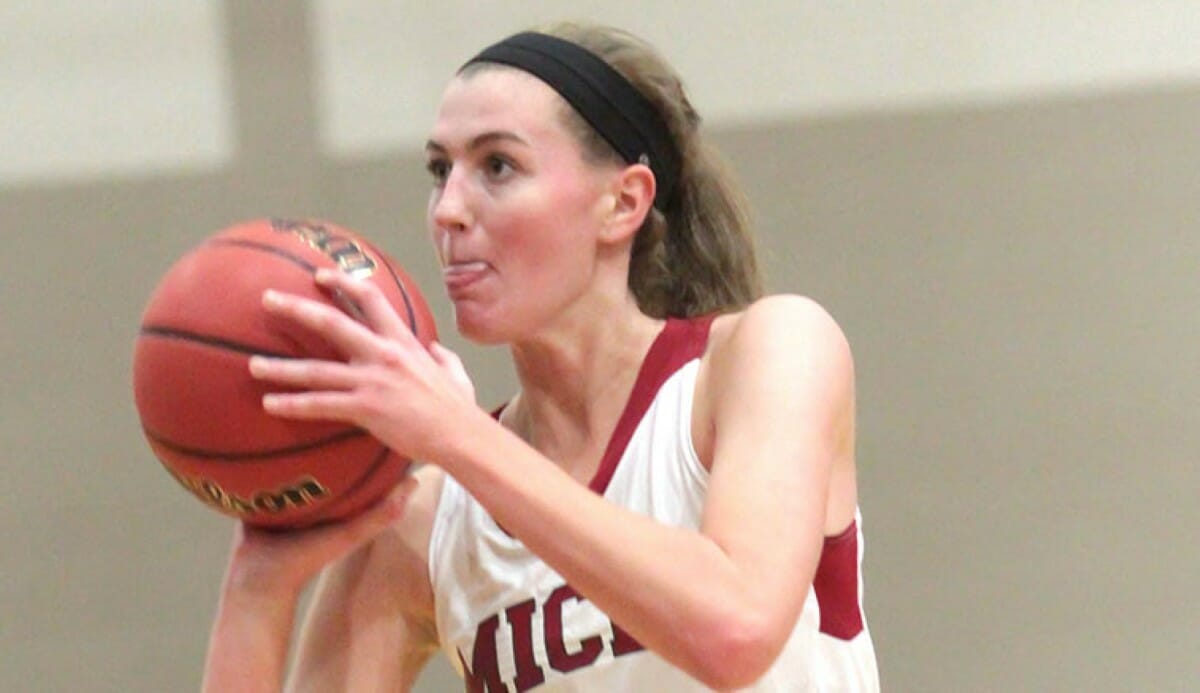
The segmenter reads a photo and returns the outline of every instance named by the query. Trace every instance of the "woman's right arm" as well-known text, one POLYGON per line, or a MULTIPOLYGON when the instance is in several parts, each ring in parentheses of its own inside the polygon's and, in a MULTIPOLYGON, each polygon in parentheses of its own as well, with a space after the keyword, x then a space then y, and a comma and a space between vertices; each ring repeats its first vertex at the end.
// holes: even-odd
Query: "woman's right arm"
MULTIPOLYGON (((337 613, 346 605, 339 601, 353 596, 353 591, 329 590, 328 585, 346 584, 349 577, 373 574, 381 559, 399 543, 404 545, 414 530, 403 530, 410 514, 410 505, 425 505, 429 502, 411 503, 409 496, 419 487, 411 476, 384 500, 354 518, 336 524, 295 532, 271 532, 238 525, 223 584, 217 614, 211 631, 204 673, 203 691, 281 691, 286 672, 296 607, 307 584, 326 566, 333 564, 313 606, 314 613, 337 613)), ((350 640, 340 640, 325 656, 357 650, 361 645, 350 640)), ((314 620, 317 634, 325 627, 319 617, 314 620)), ((425 570, 412 576, 428 581, 425 570)), ((374 638, 354 638, 365 645, 374 638)), ((429 493, 423 488, 417 495, 424 496, 429 493)), ((301 676, 296 683, 307 685, 301 676)))
POLYGON ((202 688, 205 693, 224 691, 279 691, 283 681, 298 594, 258 590, 247 579, 237 560, 238 549, 245 541, 238 535, 222 587, 218 610, 210 635, 202 688))
POLYGON ((298 656, 287 690, 295 692, 351 691, 368 690, 408 691, 437 647, 433 594, 428 575, 428 546, 442 474, 437 468, 429 467, 415 473, 419 486, 410 499, 402 519, 322 574, 300 635, 298 656))

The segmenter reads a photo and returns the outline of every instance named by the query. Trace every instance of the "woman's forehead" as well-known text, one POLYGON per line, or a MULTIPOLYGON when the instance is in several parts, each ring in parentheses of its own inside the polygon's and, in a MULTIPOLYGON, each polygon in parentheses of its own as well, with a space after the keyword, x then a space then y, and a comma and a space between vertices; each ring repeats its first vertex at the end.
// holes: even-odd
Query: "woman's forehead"
POLYGON ((457 76, 447 85, 438 109, 431 139, 440 143, 445 139, 447 144, 459 139, 469 140, 478 133, 502 130, 515 132, 530 137, 542 137, 554 134, 567 135, 560 113, 567 104, 554 90, 537 78, 523 71, 500 65, 487 65, 457 76))

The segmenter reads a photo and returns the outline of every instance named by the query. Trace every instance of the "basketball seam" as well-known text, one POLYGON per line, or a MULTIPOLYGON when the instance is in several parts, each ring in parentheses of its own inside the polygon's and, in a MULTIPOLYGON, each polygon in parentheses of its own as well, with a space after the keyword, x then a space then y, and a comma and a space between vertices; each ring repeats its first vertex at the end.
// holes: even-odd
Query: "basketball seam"
POLYGON ((385 445, 381 445, 380 450, 370 464, 367 470, 351 485, 343 493, 343 495, 348 495, 352 492, 356 491, 369 481, 369 480, 387 459, 392 450, 385 445))
POLYGON ((328 445, 368 435, 364 429, 353 428, 310 442, 288 447, 246 452, 215 451, 196 448, 178 443, 148 428, 143 427, 145 437, 173 452, 199 459, 234 462, 262 460, 301 453, 328 445))
MULTIPOLYGON (((311 272, 315 272, 317 267, 311 263, 278 247, 263 243, 239 239, 213 239, 208 243, 219 245, 232 245, 261 251, 273 254, 285 259, 311 272)), ((407 289, 395 269, 385 255, 365 239, 357 239, 371 250, 387 269, 390 275, 399 291, 404 302, 410 328, 415 336, 421 336, 418 332, 418 326, 413 305, 407 289)))
MULTIPOLYGON (((363 473, 341 492, 337 496, 314 508, 309 512, 297 517, 296 522, 306 522, 312 515, 330 511, 330 507, 335 507, 339 501, 343 501, 351 496, 370 481, 392 452, 386 445, 381 445, 380 449, 363 473)), ((318 525, 326 520, 317 520, 318 525)))
POLYGON ((408 292, 403 282, 387 257, 370 243, 364 239, 364 244, 371 249, 387 269, 398 289, 404 302, 410 328, 414 336, 420 337, 414 308, 408 292))
POLYGON ((182 329, 159 325, 142 325, 139 336, 173 339, 198 343, 203 345, 249 355, 262 355, 276 358, 293 359, 300 358, 293 354, 286 354, 265 349, 252 345, 182 329))
POLYGON ((316 271, 317 266, 281 248, 264 243, 239 239, 213 239, 208 242, 214 245, 232 245, 260 251, 275 255, 287 260, 311 273, 316 271))

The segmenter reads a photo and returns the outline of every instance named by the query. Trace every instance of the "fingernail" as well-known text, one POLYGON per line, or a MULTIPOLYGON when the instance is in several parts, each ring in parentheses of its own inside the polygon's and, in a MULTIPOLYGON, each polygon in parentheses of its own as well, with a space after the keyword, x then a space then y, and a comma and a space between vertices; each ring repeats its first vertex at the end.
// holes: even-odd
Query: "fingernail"
POLYGON ((280 295, 274 290, 268 289, 263 292, 263 302, 267 305, 278 305, 280 302, 280 295))
POLYGON ((263 408, 269 410, 274 409, 277 405, 279 401, 278 397, 273 394, 264 394, 262 400, 263 408))
POLYGON ((314 277, 317 282, 324 283, 334 279, 334 271, 328 268, 318 268, 315 272, 314 277))
POLYGON ((249 357, 249 370, 252 375, 256 376, 260 375, 261 370, 265 362, 261 356, 256 355, 249 357))

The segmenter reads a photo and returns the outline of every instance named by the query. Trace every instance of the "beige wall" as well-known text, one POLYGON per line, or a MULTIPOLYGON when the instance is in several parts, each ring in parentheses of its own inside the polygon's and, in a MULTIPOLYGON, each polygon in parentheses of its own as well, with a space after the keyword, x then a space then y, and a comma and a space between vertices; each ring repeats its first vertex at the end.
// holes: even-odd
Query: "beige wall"
MULTIPOLYGON (((1187 691, 1200 676, 1200 606, 1186 596, 1200 574, 1195 499, 1200 487, 1200 326, 1200 239, 1200 79, 1180 78, 1090 92, 1016 94, 972 104, 953 99, 717 123, 712 133, 739 171, 754 202, 773 289, 813 294, 841 321, 855 348, 859 370, 861 483, 867 538, 867 607, 886 687, 890 691, 1187 691)), ((142 303, 164 268, 197 239, 234 220, 271 214, 324 216, 369 233, 411 269, 428 292, 444 329, 452 324, 421 229, 426 180, 416 151, 400 145, 369 153, 327 155, 313 94, 311 28, 297 4, 229 2, 214 17, 228 47, 232 121, 226 162, 216 132, 211 157, 175 168, 161 164, 106 176, 0 176, 0 438, 5 444, 0 524, 0 690, 162 691, 195 689, 231 526, 176 489, 143 445, 129 395, 130 349, 142 303)), ((467 358, 485 401, 495 401, 512 385, 504 352, 475 349, 451 337, 467 358)), ((427 691, 458 689, 439 660, 422 683, 427 691)))

